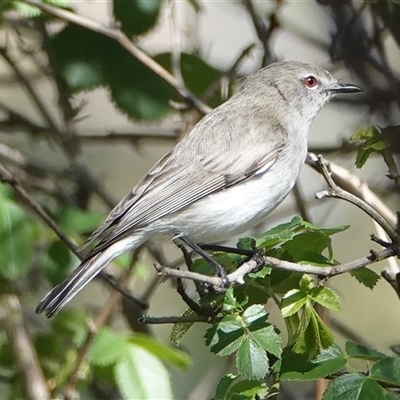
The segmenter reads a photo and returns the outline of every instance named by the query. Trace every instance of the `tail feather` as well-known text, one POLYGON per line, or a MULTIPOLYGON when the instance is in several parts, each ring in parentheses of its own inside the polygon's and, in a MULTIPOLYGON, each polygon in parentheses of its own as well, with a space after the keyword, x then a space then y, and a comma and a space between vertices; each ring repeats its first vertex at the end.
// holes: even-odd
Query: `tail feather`
POLYGON ((55 314, 68 302, 87 284, 111 261, 110 257, 105 258, 103 253, 99 253, 81 263, 66 280, 62 282, 49 292, 39 303, 36 309, 36 313, 40 313, 45 312, 47 317, 50 318, 55 314))
POLYGON ((52 317, 101 271, 110 262, 115 258, 124 252, 140 245, 143 240, 137 237, 132 237, 121 240, 103 251, 97 253, 85 260, 73 271, 71 275, 48 293, 39 303, 36 309, 36 313, 40 313, 44 312, 48 318, 52 317))

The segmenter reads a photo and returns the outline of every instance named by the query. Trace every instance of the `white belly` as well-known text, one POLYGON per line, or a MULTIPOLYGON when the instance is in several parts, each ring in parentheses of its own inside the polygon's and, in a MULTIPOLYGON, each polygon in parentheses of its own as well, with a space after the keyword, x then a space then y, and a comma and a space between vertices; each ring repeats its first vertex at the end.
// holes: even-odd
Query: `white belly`
POLYGON ((169 236, 176 235, 176 232, 180 232, 198 243, 214 243, 242 233, 259 223, 274 209, 281 203, 293 187, 297 179, 303 160, 299 160, 298 165, 291 164, 288 170, 288 160, 279 160, 266 172, 227 189, 208 196, 183 209, 178 213, 171 214, 152 224, 151 228, 155 236, 169 236))

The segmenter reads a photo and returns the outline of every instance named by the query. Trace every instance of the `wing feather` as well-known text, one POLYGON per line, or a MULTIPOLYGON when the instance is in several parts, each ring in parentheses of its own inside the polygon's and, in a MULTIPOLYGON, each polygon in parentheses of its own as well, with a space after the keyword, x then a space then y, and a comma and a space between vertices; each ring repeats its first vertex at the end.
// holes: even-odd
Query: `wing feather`
POLYGON ((149 172, 127 196, 114 208, 101 226, 93 233, 84 246, 88 245, 98 238, 102 238, 89 254, 88 258, 103 250, 120 239, 166 215, 176 212, 208 195, 227 188, 239 182, 249 179, 258 174, 266 173, 277 160, 286 140, 286 131, 280 126, 274 126, 275 135, 270 136, 266 141, 266 132, 254 121, 247 119, 247 114, 240 118, 242 126, 235 126, 242 134, 243 138, 239 144, 235 144, 228 138, 221 137, 221 133, 230 136, 235 128, 226 117, 216 118, 215 113, 224 112, 222 107, 214 111, 214 118, 211 114, 202 119, 189 134, 169 153, 159 160, 149 172), (203 135, 203 141, 194 140, 197 135, 203 135), (238 145, 241 149, 238 155, 238 145), (258 127, 256 131, 251 127, 258 127), (251 136, 247 136, 251 130, 251 136))

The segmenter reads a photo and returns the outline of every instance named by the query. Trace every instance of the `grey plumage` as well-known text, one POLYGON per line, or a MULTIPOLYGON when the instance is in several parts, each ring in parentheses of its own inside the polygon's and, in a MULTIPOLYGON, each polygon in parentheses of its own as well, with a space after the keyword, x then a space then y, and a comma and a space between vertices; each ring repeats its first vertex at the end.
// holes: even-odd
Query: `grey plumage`
POLYGON ((112 211, 101 226, 93 233, 84 246, 89 246, 96 240, 101 239, 69 278, 50 292, 38 305, 37 312, 46 311, 47 316, 53 315, 114 258, 123 252, 137 247, 149 239, 183 234, 198 242, 208 242, 219 241, 244 231, 259 222, 282 201, 293 187, 306 156, 308 128, 310 124, 322 106, 337 92, 353 92, 361 90, 353 85, 341 85, 325 70, 308 64, 291 61, 271 65, 248 76, 239 91, 223 104, 202 119, 182 141, 156 163, 150 171, 112 211))

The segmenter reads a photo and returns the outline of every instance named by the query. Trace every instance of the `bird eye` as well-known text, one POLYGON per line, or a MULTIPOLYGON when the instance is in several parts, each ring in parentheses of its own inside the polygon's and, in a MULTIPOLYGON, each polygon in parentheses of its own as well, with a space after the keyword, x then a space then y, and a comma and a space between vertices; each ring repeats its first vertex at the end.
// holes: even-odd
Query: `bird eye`
POLYGON ((311 75, 304 78, 303 77, 303 82, 306 87, 310 88, 314 88, 318 85, 318 81, 317 80, 314 76, 311 75))

